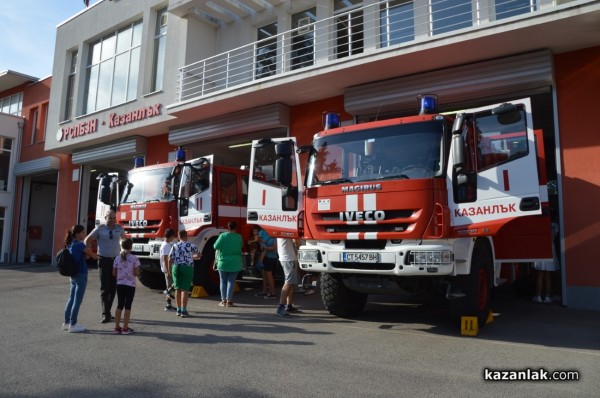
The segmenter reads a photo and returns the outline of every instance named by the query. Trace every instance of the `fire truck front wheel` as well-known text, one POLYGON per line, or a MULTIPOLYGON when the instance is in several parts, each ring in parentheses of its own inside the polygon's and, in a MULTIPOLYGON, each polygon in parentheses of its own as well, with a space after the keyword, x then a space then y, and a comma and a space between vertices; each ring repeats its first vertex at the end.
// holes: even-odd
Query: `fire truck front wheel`
POLYGON ((362 312, 366 304, 368 294, 355 292, 347 287, 344 283, 341 276, 330 274, 322 274, 321 281, 321 293, 323 304, 330 314, 340 317, 353 317, 362 312))
POLYGON ((163 272, 158 272, 146 270, 142 269, 138 278, 141 284, 151 289, 165 289, 165 278, 163 272))
POLYGON ((456 277, 456 288, 465 296, 455 299, 451 302, 454 318, 460 322, 462 316, 476 316, 478 319, 478 325, 480 329, 484 326, 490 311, 490 305, 493 282, 493 263, 491 250, 487 241, 481 240, 476 242, 473 253, 470 274, 456 277))

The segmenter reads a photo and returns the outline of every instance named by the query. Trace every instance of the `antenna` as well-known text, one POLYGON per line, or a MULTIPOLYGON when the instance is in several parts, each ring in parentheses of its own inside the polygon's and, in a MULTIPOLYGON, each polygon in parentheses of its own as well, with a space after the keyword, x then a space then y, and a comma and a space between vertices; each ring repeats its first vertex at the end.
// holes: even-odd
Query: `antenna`
POLYGON ((375 121, 379 120, 378 119, 378 115, 379 116, 382 105, 382 103, 381 101, 376 114, 375 121))

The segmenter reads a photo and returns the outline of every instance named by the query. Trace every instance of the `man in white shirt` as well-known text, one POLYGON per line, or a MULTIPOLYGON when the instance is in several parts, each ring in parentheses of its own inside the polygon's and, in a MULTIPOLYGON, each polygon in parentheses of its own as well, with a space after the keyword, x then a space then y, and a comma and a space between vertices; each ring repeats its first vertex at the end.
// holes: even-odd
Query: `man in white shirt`
POLYGON ((295 287, 298 283, 297 268, 297 245, 295 240, 287 238, 277 238, 277 250, 280 262, 284 271, 285 281, 281 291, 280 302, 276 314, 283 317, 289 316, 289 313, 298 311, 292 304, 295 287))
POLYGON ((175 231, 168 227, 165 232, 165 239, 161 245, 160 250, 160 261, 161 269, 165 276, 166 290, 163 292, 166 296, 166 302, 165 311, 178 309, 171 305, 171 300, 175 298, 173 295, 174 290, 172 277, 168 259, 170 251, 174 243, 175 235, 176 237, 175 231))

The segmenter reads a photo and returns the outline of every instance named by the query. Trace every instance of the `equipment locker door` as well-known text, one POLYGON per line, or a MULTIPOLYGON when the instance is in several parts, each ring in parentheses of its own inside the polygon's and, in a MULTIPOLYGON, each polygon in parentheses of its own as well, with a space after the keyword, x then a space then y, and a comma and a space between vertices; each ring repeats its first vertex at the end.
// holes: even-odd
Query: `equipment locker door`
POLYGON ((303 186, 299 166, 299 159, 296 150, 296 139, 292 137, 287 138, 258 140, 253 141, 251 156, 251 172, 249 184, 247 220, 249 224, 259 224, 273 237, 299 238, 298 224, 299 216, 303 209, 303 186))

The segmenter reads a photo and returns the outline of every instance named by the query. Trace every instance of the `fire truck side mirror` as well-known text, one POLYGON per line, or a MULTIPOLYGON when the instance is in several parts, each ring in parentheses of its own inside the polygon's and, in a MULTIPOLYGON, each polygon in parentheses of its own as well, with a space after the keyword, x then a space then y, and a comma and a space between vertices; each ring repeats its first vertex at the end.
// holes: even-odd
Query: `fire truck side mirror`
POLYGON ((452 138, 453 142, 452 141, 453 153, 453 161, 454 166, 463 166, 465 161, 465 150, 464 139, 461 134, 454 134, 452 138))

